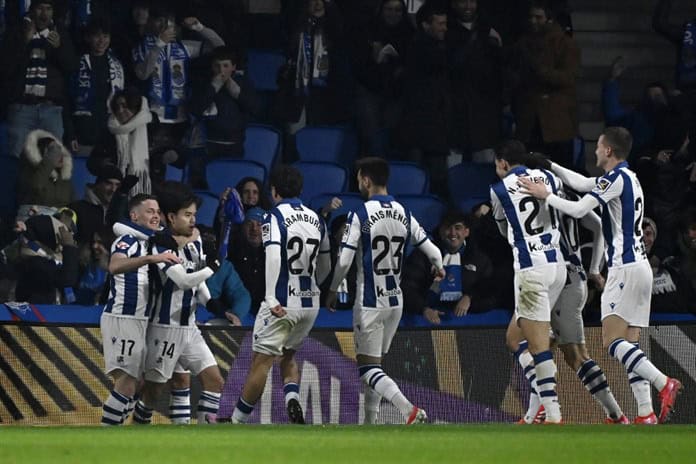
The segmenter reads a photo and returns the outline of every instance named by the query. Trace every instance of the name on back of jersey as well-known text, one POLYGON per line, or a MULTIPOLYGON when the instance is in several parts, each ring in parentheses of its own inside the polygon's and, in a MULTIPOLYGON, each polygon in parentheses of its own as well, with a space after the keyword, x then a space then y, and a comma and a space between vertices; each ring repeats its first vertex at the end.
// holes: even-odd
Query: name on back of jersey
MULTIPOLYGON (((545 184, 546 185, 550 185, 550 179, 546 176, 538 176, 520 175, 517 177, 524 177, 529 178, 532 182, 537 183, 545 184)), ((507 186, 507 190, 509 194, 515 194, 519 192, 522 188, 522 186, 517 184, 512 184, 507 186)))
POLYGON ((304 222, 309 224, 315 227, 319 230, 321 230, 321 222, 317 216, 304 213, 293 213, 285 217, 283 223, 286 228, 297 222, 304 222))
MULTIPOLYGON (((374 224, 379 221, 387 219, 395 220, 402 223, 405 227, 409 228, 409 222, 407 217, 399 211, 394 209, 389 204, 389 209, 381 209, 377 210, 370 214, 366 221, 361 225, 361 229, 363 233, 368 233, 374 224)), ((385 206, 384 202, 382 205, 385 206)))

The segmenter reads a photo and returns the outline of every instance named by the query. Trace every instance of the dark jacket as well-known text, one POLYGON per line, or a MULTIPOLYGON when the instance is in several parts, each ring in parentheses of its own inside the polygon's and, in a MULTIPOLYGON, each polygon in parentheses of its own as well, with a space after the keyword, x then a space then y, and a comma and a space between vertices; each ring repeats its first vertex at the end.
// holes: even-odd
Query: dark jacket
POLYGON ((265 252, 263 246, 255 248, 251 246, 242 238, 237 240, 230 240, 230 244, 228 258, 232 263, 234 267, 251 297, 251 305, 250 312, 255 315, 258 311, 261 303, 265 297, 265 252))
POLYGON ((87 184, 85 192, 85 198, 71 203, 68 207, 77 213, 77 232, 74 238, 81 244, 88 244, 92 241, 95 232, 103 230, 107 224, 107 206, 103 205, 96 195, 93 190, 93 184, 87 184))
MULTIPOLYGON (((435 294, 429 296, 430 288, 433 283, 432 264, 424 253, 417 249, 407 258, 404 268, 401 286, 404 293, 404 311, 413 314, 422 314, 425 307, 443 310, 453 310, 459 301, 445 302, 440 302, 435 294)), ((469 312, 473 313, 482 312, 495 308, 495 300, 492 285, 493 268, 490 259, 476 248, 470 240, 460 251, 461 259, 461 268, 462 294, 471 296, 471 305, 469 312)))

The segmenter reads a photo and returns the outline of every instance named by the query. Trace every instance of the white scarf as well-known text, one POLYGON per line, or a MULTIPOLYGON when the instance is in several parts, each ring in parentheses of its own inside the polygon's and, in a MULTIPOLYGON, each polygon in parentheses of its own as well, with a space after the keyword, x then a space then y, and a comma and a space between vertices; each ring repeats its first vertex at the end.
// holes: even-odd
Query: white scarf
POLYGON ((146 98, 142 97, 142 109, 130 120, 124 124, 120 124, 114 115, 109 116, 108 125, 109 131, 116 137, 117 159, 117 164, 123 175, 134 175, 138 177, 138 183, 129 191, 129 198, 139 193, 150 194, 152 190, 149 172, 149 153, 147 133, 147 124, 151 122, 152 118, 146 98))

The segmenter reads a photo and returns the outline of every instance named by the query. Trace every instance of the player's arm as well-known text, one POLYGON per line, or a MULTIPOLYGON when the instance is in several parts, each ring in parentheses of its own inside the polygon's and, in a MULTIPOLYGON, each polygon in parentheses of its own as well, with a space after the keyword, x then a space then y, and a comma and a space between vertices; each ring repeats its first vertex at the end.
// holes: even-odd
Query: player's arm
POLYGON ((360 221, 357 215, 352 211, 348 217, 346 229, 341 246, 341 251, 334 270, 334 275, 330 287, 330 291, 335 293, 348 272, 353 261, 360 239, 360 221))
POLYGON ((317 284, 321 284, 328 276, 331 270, 331 250, 326 227, 325 224, 322 230, 322 235, 319 252, 317 259, 316 273, 315 275, 317 284))
POLYGON ((209 289, 204 281, 197 286, 196 298, 199 303, 205 306, 212 298, 209 289))
POLYGON ((411 216, 411 222, 410 226, 411 232, 411 244, 422 252, 427 257, 434 268, 436 277, 443 278, 445 274, 444 272, 441 252, 429 239, 426 233, 417 221, 415 217, 411 216))
POLYGON ((604 254, 604 240, 602 232, 602 227, 600 218, 593 212, 591 212, 579 220, 580 224, 592 232, 593 236, 593 251, 589 270, 589 274, 594 275, 599 274, 604 254))
POLYGON ((551 165, 551 170, 560 177, 562 181, 573 189, 579 192, 590 192, 596 185, 596 178, 592 177, 586 177, 576 172, 552 162, 551 165))
POLYGON ((187 271, 180 263, 179 259, 174 263, 167 262, 159 260, 158 257, 164 254, 173 253, 158 246, 154 246, 152 250, 152 258, 156 260, 158 268, 163 271, 168 278, 179 288, 185 290, 191 289, 196 287, 207 279, 213 275, 213 270, 208 267, 202 269, 188 274, 187 271))
POLYGON ((507 221, 502 204, 493 189, 491 188, 490 192, 491 202, 493 217, 500 233, 503 237, 507 238, 508 226, 507 221))
POLYGON ((268 214, 262 227, 262 237, 265 250, 265 296, 264 301, 271 309, 272 313, 278 317, 284 316, 285 312, 276 297, 275 292, 281 266, 281 237, 279 228, 276 217, 272 214, 268 214))
POLYGON ((586 195, 578 201, 571 201, 563 199, 547 190, 545 184, 540 182, 535 182, 527 177, 520 177, 517 182, 523 187, 521 191, 534 197, 541 200, 545 200, 549 205, 566 214, 575 218, 580 218, 586 215, 599 205, 599 200, 595 197, 591 195, 586 195))
POLYGON ((131 256, 136 247, 136 239, 129 237, 122 237, 113 244, 108 269, 108 271, 113 275, 126 273, 134 271, 145 265, 160 263, 176 264, 179 263, 179 258, 174 254, 170 252, 154 255, 137 256, 135 257, 131 256))

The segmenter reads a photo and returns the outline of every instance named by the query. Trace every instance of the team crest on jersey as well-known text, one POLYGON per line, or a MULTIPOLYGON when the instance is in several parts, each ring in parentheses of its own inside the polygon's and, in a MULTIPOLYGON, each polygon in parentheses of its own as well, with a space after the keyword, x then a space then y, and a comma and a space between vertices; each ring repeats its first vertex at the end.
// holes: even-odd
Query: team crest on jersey
POLYGON ((111 338, 112 344, 115 344, 117 340, 117 338, 115 337, 113 337, 111 338))
POLYGON ((124 241, 121 241, 116 244, 116 248, 120 250, 125 250, 129 248, 130 246, 131 245, 124 241))
POLYGON ((117 363, 119 364, 123 364, 125 361, 124 356, 120 355, 116 358, 117 363))
POLYGON ((608 189, 612 184, 612 182, 605 178, 601 178, 597 183, 596 187, 599 191, 604 192, 608 190, 608 189))

